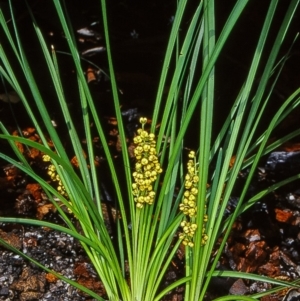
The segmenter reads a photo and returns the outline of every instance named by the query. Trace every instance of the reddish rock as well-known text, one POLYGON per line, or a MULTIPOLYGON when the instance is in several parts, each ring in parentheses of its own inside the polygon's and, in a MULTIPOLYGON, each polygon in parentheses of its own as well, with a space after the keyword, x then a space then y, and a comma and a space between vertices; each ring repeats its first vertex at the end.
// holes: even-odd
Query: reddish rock
POLYGON ((272 251, 272 252, 269 257, 269 262, 275 265, 279 265, 280 263, 280 255, 279 248, 277 245, 272 251))
POLYGON ((258 273, 264 275, 269 276, 267 277, 272 277, 272 278, 280 275, 280 270, 279 266, 275 266, 275 265, 269 262, 264 265, 260 266, 258 269, 258 273))
POLYGON ((250 242, 258 241, 261 240, 261 235, 258 229, 250 229, 246 231, 243 236, 244 236, 244 238, 248 240, 250 242))
POLYGON ((291 223, 291 222, 293 218, 293 213, 290 211, 284 210, 277 208, 275 208, 276 220, 280 222, 287 223, 291 223))

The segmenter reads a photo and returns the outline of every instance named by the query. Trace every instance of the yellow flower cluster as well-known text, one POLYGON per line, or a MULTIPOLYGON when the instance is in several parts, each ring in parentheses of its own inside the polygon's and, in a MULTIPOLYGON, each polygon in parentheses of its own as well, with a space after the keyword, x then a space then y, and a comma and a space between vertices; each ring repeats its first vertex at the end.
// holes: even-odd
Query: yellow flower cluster
POLYGON ((196 152, 192 151, 188 154, 190 159, 187 164, 188 172, 185 178, 185 190, 183 200, 179 207, 179 208, 183 213, 185 215, 190 217, 191 218, 195 216, 197 212, 196 199, 198 192, 197 183, 198 185, 199 178, 197 174, 197 170, 195 160, 195 153, 196 152))
MULTIPOLYGON (((179 206, 179 208, 183 213, 186 217, 186 220, 182 221, 181 226, 184 232, 179 234, 179 238, 182 239, 182 243, 191 247, 194 247, 193 239, 195 232, 197 228, 197 224, 195 222, 195 218, 197 211, 197 206, 196 201, 198 193, 198 183, 199 181, 197 165, 195 157, 195 152, 191 151, 189 154, 189 159, 187 164, 187 168, 188 172, 185 178, 185 190, 182 202, 179 206)), ((203 226, 202 233, 202 244, 205 244, 208 238, 205 233, 205 229, 203 226)), ((204 217, 204 223, 206 223, 208 219, 207 214, 204 217)))
POLYGON ((147 122, 147 118, 141 117, 140 122, 143 127, 137 130, 137 136, 134 137, 134 142, 135 146, 134 153, 136 160, 135 166, 135 170, 133 173, 134 182, 132 185, 133 193, 137 208, 143 208, 144 204, 153 204, 155 196, 152 184, 156 180, 158 175, 163 171, 158 160, 156 150, 156 146, 155 135, 144 130, 144 126, 147 122))
MULTIPOLYGON (((53 182, 57 182, 58 183, 57 187, 57 191, 62 195, 66 197, 67 195, 65 188, 63 185, 59 175, 57 173, 55 166, 52 164, 51 163, 48 167, 48 169, 47 173, 50 177, 53 182)), ((42 159, 43 159, 44 162, 50 162, 51 159, 49 155, 43 155, 42 159)))

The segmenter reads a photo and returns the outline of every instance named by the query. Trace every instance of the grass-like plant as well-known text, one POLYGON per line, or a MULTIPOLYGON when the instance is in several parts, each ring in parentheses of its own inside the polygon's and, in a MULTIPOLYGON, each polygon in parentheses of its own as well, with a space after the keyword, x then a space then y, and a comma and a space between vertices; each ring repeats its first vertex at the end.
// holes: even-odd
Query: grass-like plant
MULTIPOLYGON (((231 109, 223 125, 213 134, 215 95, 215 78, 218 73, 216 63, 224 45, 249 1, 237 1, 219 35, 215 34, 215 3, 211 0, 199 1, 194 7, 194 12, 184 36, 179 38, 178 34, 188 0, 177 1, 177 8, 166 51, 152 116, 147 116, 151 121, 151 129, 147 131, 145 118, 141 118, 141 128, 134 139, 136 160, 133 164, 129 158, 112 60, 105 0, 101 0, 101 8, 107 53, 114 105, 122 149, 122 172, 126 180, 125 187, 120 185, 120 171, 113 159, 103 127, 103 121, 99 118, 85 78, 70 22, 59 0, 53 0, 65 36, 69 46, 77 76, 78 90, 87 150, 87 157, 83 154, 79 131, 69 111, 59 69, 60 63, 55 51, 47 45, 37 23, 32 15, 33 24, 57 97, 54 101, 59 103, 79 166, 79 174, 73 167, 59 134, 53 126, 50 116, 25 54, 10 1, 10 15, 12 27, 8 27, 5 16, 1 9, 0 24, 11 48, 5 49, 0 45, 0 72, 2 77, 18 94, 41 140, 41 144, 10 134, 1 122, 1 138, 8 141, 17 158, 0 152, 0 157, 16 166, 39 183, 65 222, 65 227, 44 221, 19 218, 0 217, 0 222, 28 224, 47 227, 68 233, 80 241, 105 287, 108 299, 122 301, 160 300, 169 292, 181 285, 185 285, 185 300, 203 300, 212 277, 236 277, 269 282, 279 288, 298 285, 256 275, 232 271, 218 271, 217 264, 233 224, 237 217, 263 197, 285 184, 300 178, 299 174, 275 184, 248 199, 246 194, 260 158, 280 145, 299 134, 299 129, 269 144, 267 142, 272 132, 299 103, 300 88, 286 99, 268 124, 261 130, 266 107, 270 99, 287 56, 278 59, 279 51, 288 30, 299 1, 291 0, 276 36, 272 41, 269 35, 278 1, 271 0, 244 83, 235 99, 230 99, 231 109), (101 194, 97 170, 94 161, 93 141, 90 126, 92 121, 95 126, 101 141, 115 191, 120 218, 116 222, 118 244, 113 244, 103 218, 101 194), (61 191, 54 189, 47 180, 36 174, 24 156, 16 146, 16 142, 38 149, 43 153, 45 160, 50 160, 52 171, 58 176, 61 191), (181 243, 185 243, 185 276, 162 288, 164 276, 181 243), (240 193, 237 205, 229 217, 225 218, 225 210, 237 181, 238 173, 246 167, 250 170, 247 179, 240 193), (188 155, 184 150, 186 135, 192 135, 199 148, 188 155), (12 55, 16 59, 26 81, 27 87, 21 86, 18 76, 11 64, 12 55), (69 209, 80 223, 80 231, 72 224, 71 217, 62 210, 56 199, 69 209), (167 82, 169 86, 167 98, 162 95, 167 82), (191 119, 198 120, 197 129, 191 127, 191 119), (39 109, 40 117, 32 113, 34 105, 39 109), (49 148, 47 136, 53 141, 54 149, 49 148), (221 236, 221 242, 216 253, 216 243, 221 236), (235 161, 232 167, 229 162, 234 155, 235 161), (255 78, 260 78, 259 84, 255 84, 255 78), (129 271, 129 280, 126 274, 127 264, 129 271), (31 95, 25 93, 29 87, 31 95)), ((84 291, 97 300, 105 300, 101 296, 53 271, 48 269, 19 251, 14 250, 44 269, 84 291)), ((255 300, 262 295, 250 296, 225 296, 216 300, 255 300)), ((10 245, 1 239, 2 244, 12 249, 10 245)))

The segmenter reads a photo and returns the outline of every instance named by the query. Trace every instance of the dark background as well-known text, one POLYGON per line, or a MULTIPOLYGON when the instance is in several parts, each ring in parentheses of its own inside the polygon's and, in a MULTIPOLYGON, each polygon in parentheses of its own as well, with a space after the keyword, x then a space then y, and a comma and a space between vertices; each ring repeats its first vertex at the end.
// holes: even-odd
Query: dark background
MULTIPOLYGON (((107 1, 107 9, 113 59, 119 87, 122 91, 121 102, 126 107, 138 107, 147 114, 151 115, 168 38, 171 28, 171 20, 176 10, 176 1, 145 1, 125 0, 123 1, 107 1)), ((270 1, 252 0, 247 6, 228 41, 216 65, 216 98, 215 111, 217 117, 215 121, 216 129, 220 126, 246 77, 257 41, 268 6, 270 1)), ((23 40, 23 44, 36 75, 39 87, 47 102, 53 107, 52 114, 58 121, 60 117, 54 104, 55 95, 46 70, 43 67, 43 58, 32 28, 31 20, 24 1, 12 1, 20 34, 23 40)), ((57 51, 68 51, 52 1, 30 0, 29 4, 50 46, 54 45, 57 51)), ((300 60, 299 41, 297 41, 285 66, 278 84, 273 94, 268 111, 271 117, 278 107, 300 84, 300 60)), ((102 35, 102 26, 100 2, 95 0, 81 1, 68 0, 66 6, 75 30, 89 26, 93 22, 99 23, 91 28, 102 35)), ((75 78, 70 59, 66 55, 57 53, 61 72, 66 88, 66 96, 71 109, 76 113, 78 92, 74 87, 75 78)), ((113 114, 109 84, 103 77, 100 81, 94 84, 91 88, 102 112, 106 110, 105 114, 113 114)), ((219 34, 235 2, 231 1, 215 1, 217 34, 219 34)), ((271 46, 282 20, 289 1, 279 1, 278 7, 267 48, 271 46)), ((299 29, 299 9, 298 9, 283 47, 279 58, 286 53, 299 29)), ((11 109, 8 104, 0 102, 0 117, 3 122, 12 126, 11 109)), ((183 36, 195 8, 196 1, 191 1, 188 6, 180 33, 183 36)), ((97 46, 105 46, 105 40, 101 39, 96 41, 86 40, 82 43, 78 41, 80 52, 97 46)), ((102 69, 107 70, 106 52, 87 58, 102 69)), ((22 127, 28 123, 21 104, 17 104, 12 107, 19 123, 22 127)), ((1 7, 8 12, 8 6, 7 1, 0 1, 1 7)), ((88 68, 88 63, 83 63, 84 68, 88 68)), ((258 85, 260 74, 255 80, 258 85)), ((4 14, 8 20, 10 14, 4 14)), ((263 60, 268 60, 265 54, 263 60)), ((20 72, 16 66, 16 73, 20 72)))

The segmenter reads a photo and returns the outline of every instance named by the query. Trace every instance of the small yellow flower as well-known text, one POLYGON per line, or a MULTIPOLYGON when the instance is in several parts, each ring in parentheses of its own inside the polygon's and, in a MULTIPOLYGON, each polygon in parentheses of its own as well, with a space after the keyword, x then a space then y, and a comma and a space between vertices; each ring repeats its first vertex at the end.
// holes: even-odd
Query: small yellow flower
POLYGON ((148 164, 148 160, 145 158, 144 157, 141 161, 142 166, 143 165, 147 165, 148 164))
POLYGON ((146 124, 147 122, 147 118, 143 117, 142 116, 139 120, 142 125, 146 124))
POLYGON ((193 159, 194 157, 195 159, 195 152, 194 151, 190 151, 190 152, 188 156, 188 157, 193 159))
POLYGON ((49 162, 51 159, 49 155, 43 155, 42 159, 43 159, 44 162, 49 162))
POLYGON ((51 164, 50 166, 49 164, 48 170, 51 171, 55 172, 56 170, 55 166, 51 164))
POLYGON ((194 187, 191 189, 191 193, 194 195, 197 195, 198 191, 198 189, 194 187))
POLYGON ((47 174, 51 177, 52 176, 54 172, 53 171, 48 169, 48 170, 47 174))

